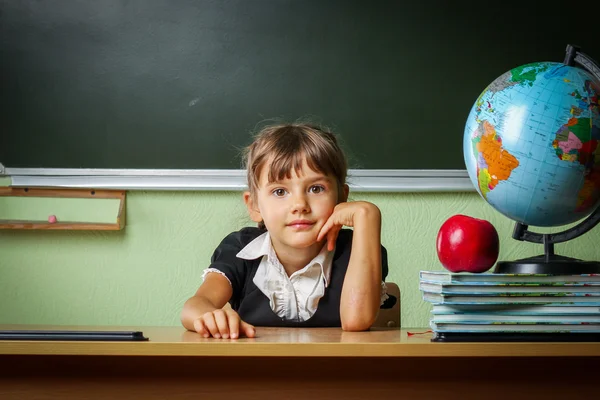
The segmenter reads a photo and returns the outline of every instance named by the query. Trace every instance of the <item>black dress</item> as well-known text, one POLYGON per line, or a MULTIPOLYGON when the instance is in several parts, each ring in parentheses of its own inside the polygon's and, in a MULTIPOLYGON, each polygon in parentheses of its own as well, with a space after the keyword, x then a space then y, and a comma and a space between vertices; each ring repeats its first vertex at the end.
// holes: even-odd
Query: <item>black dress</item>
MULTIPOLYGON (((272 311, 269 300, 254 283, 253 279, 260 264, 262 256, 254 260, 247 260, 236 257, 237 253, 253 240, 267 231, 258 228, 248 227, 232 233, 225 237, 213 254, 210 267, 219 270, 225 274, 232 284, 233 293, 229 302, 233 309, 237 311, 241 319, 253 325, 260 326, 285 327, 341 327, 340 302, 343 283, 349 261, 352 242, 353 231, 349 229, 343 229, 339 232, 332 264, 330 281, 324 295, 319 301, 317 310, 313 316, 305 321, 288 320, 280 317, 272 311)), ((388 274, 387 252, 385 248, 381 245, 382 273, 383 282, 388 274)))

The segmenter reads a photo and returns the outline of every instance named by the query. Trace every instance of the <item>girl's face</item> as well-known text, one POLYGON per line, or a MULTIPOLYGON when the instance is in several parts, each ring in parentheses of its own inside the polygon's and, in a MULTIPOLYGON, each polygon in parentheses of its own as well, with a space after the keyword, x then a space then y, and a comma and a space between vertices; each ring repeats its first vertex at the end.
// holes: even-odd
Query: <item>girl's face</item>
MULTIPOLYGON (((292 169, 290 178, 285 178, 280 181, 268 182, 269 162, 263 167, 258 182, 258 188, 253 198, 247 193, 245 197, 251 217, 255 222, 263 221, 270 234, 273 246, 278 254, 280 251, 289 252, 298 249, 307 249, 313 247, 317 252, 322 246, 322 242, 317 242, 317 235, 333 211, 339 199, 339 189, 335 179, 322 173, 311 170, 304 159, 299 175, 292 169)), ((342 200, 345 201, 345 195, 342 200)))

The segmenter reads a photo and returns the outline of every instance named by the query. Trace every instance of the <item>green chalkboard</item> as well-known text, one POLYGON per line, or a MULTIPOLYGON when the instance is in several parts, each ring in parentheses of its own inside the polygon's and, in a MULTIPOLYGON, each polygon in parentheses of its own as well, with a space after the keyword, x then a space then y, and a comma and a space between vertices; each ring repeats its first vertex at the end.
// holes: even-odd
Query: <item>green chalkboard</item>
POLYGON ((486 2, 478 1, 260 0, 90 0, 68 1, 0 0, 1 118, 0 164, 14 168, 237 169, 242 164, 239 155, 256 127, 274 119, 292 120, 303 118, 329 126, 340 135, 353 169, 464 169, 461 143, 466 117, 477 96, 491 81, 512 67, 536 61, 562 61, 567 44, 577 45, 592 58, 600 57, 599 32, 591 4, 554 7, 543 2, 507 1, 486 2))

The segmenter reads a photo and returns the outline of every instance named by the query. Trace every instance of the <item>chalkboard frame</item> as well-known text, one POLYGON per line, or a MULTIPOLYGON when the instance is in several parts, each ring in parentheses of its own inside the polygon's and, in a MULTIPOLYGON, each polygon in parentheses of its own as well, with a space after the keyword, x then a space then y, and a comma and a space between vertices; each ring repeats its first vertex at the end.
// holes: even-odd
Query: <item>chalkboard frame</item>
MULTIPOLYGON (((245 170, 226 170, 154 170, 132 169, 74 169, 30 168, 6 168, 0 164, 0 176, 7 176, 11 179, 10 186, 19 187, 95 188, 97 189, 148 190, 244 191, 246 187, 245 170)), ((466 170, 368 170, 350 169, 347 182, 353 192, 468 192, 475 191, 466 170)))

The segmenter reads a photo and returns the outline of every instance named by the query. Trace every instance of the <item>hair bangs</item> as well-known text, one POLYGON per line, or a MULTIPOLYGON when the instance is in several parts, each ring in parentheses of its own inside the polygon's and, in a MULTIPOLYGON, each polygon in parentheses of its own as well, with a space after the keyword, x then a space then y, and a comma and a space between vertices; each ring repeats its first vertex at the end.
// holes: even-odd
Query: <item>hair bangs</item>
POLYGON ((347 170, 346 160, 338 145, 334 135, 312 126, 304 125, 279 125, 266 128, 258 135, 257 139, 248 149, 247 167, 249 188, 253 193, 258 187, 258 181, 263 169, 268 168, 267 181, 271 183, 291 178, 292 170, 300 177, 304 163, 312 170, 333 177, 341 188, 345 182, 347 170))
POLYGON ((304 161, 311 170, 327 175, 338 176, 339 170, 333 161, 337 158, 333 149, 321 140, 321 142, 311 135, 307 135, 299 128, 295 127, 291 127, 290 132, 285 135, 280 136, 278 141, 274 145, 273 151, 275 153, 272 160, 268 177, 269 182, 279 181, 291 178, 292 169, 299 177, 302 173, 302 168, 304 161))

